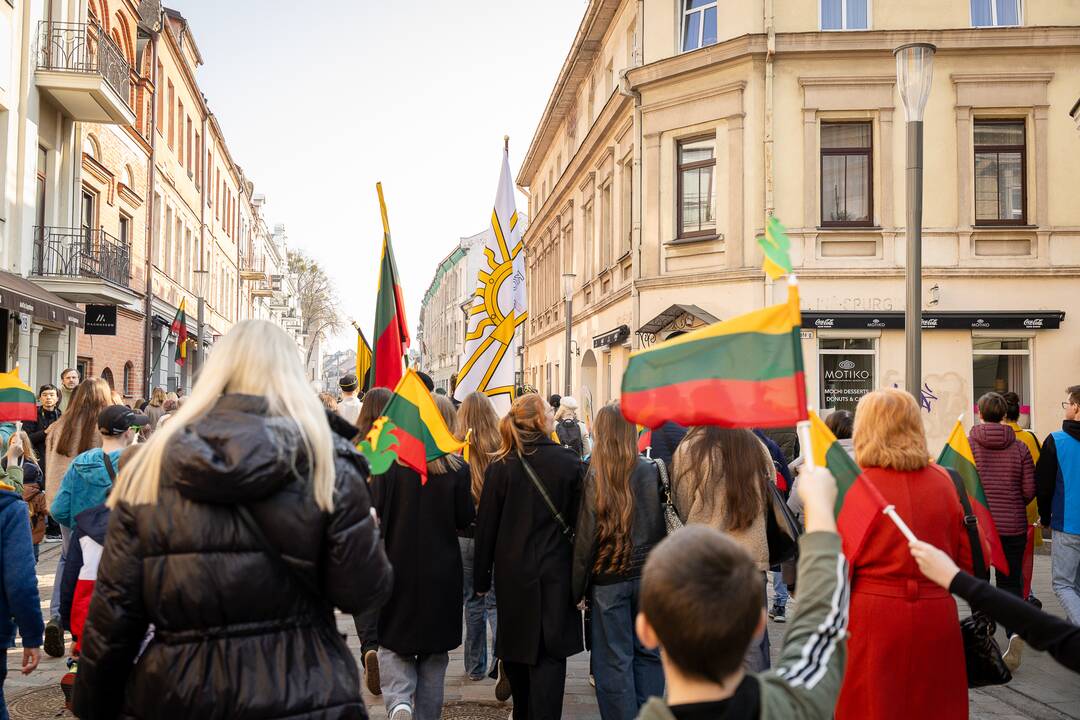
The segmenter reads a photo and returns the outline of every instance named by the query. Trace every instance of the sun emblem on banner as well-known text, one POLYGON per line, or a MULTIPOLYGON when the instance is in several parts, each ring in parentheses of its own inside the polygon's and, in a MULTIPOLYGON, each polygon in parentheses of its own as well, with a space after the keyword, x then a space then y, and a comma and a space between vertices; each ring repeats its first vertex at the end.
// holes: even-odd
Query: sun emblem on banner
MULTIPOLYGON (((468 311, 469 317, 481 316, 466 337, 466 342, 480 341, 459 371, 459 378, 463 378, 474 370, 481 371, 477 364, 487 364, 477 388, 490 397, 503 394, 514 396, 514 386, 487 387, 489 382, 512 344, 516 328, 526 320, 527 313, 516 314, 514 301, 515 289, 526 279, 514 271, 514 260, 524 248, 520 240, 512 249, 508 247, 497 213, 492 212, 492 228, 497 239, 498 251, 484 247, 487 269, 478 271, 478 283, 473 302, 468 311), (494 354, 488 353, 494 345, 494 354)), ((519 218, 515 211, 510 220, 510 233, 514 232, 519 218)))

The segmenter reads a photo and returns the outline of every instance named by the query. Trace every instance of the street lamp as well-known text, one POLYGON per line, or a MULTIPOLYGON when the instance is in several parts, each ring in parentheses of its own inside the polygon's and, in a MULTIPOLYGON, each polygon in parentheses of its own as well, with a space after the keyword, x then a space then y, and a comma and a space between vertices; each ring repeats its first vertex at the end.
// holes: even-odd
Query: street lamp
POLYGON ((562 275, 565 301, 565 352, 564 356, 565 378, 565 395, 572 395, 571 337, 572 327, 572 306, 576 273, 565 273, 562 275))
POLYGON ((907 390, 918 399, 922 388, 921 355, 921 334, 922 316, 921 305, 923 162, 923 115, 932 84, 933 64, 936 46, 926 43, 909 43, 894 49, 897 68, 897 81, 906 115, 906 285, 905 330, 906 359, 905 376, 907 390))
POLYGON ((197 298, 197 340, 192 371, 192 384, 203 364, 204 344, 203 340, 205 313, 205 296, 208 292, 208 286, 210 273, 207 269, 193 270, 195 291, 197 298))

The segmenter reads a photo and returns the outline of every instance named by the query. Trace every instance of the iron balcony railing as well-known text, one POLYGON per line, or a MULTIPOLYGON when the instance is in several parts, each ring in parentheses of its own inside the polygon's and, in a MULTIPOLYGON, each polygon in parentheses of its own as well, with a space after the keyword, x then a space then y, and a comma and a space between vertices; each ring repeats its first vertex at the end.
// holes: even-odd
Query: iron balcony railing
POLYGON ((100 74, 124 102, 128 102, 130 94, 130 67, 122 52, 112 39, 107 36, 98 25, 91 23, 66 23, 43 21, 39 23, 39 46, 38 69, 93 74, 100 74))
POLYGON ((32 275, 46 277, 75 277, 98 278, 126 287, 130 287, 130 249, 118 239, 101 229, 96 229, 38 226, 35 230, 35 238, 32 275))

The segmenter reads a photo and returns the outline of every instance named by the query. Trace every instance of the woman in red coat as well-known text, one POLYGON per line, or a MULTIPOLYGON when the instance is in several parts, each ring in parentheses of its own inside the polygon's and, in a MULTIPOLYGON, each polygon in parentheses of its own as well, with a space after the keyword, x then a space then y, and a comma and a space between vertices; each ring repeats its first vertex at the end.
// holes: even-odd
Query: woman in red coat
MULTIPOLYGON (((951 720, 968 718, 968 695, 964 654, 956 604, 949 592, 927 580, 919 570, 900 531, 891 522, 879 521, 871 530, 857 556, 849 559, 853 569, 847 666, 835 716, 839 720, 876 720, 920 718, 951 720)), ((971 571, 971 553, 963 520, 964 514, 955 487, 946 471, 930 462, 919 409, 911 395, 897 389, 872 392, 861 399, 856 412, 854 439, 855 458, 865 474, 919 538, 944 550, 966 571, 971 571)))

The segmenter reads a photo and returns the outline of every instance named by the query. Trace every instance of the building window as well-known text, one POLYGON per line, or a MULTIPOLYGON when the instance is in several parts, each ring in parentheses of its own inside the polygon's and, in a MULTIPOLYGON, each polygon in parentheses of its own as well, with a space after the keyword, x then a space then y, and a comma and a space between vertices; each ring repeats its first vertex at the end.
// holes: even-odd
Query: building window
POLYGON ((175 126, 175 90, 171 79, 168 83, 168 144, 170 148, 174 148, 175 126))
POLYGON ((619 250, 618 254, 620 258, 630 252, 632 241, 633 166, 632 159, 622 164, 621 169, 620 227, 619 234, 619 250))
POLYGON ((197 131, 195 134, 194 146, 195 158, 194 162, 195 166, 195 184, 197 189, 201 189, 202 152, 201 149, 201 136, 197 131))
POLYGON ((865 226, 872 224, 872 131, 870 123, 821 123, 821 221, 823 226, 865 226))
POLYGON ((179 127, 177 128, 178 138, 177 156, 179 164, 184 165, 184 107, 182 101, 178 101, 177 118, 177 123, 179 127))
POLYGON ((976 224, 1000 225, 1005 224, 1022 225, 1026 223, 1026 177, 1025 124, 1023 120, 1008 121, 976 120, 974 128, 975 174, 975 214, 976 224))
POLYGON ((186 117, 186 143, 187 151, 185 163, 188 169, 189 178, 192 174, 192 169, 193 165, 192 154, 193 151, 192 144, 193 129, 191 117, 186 117))
POLYGON ((876 342, 875 338, 819 338, 819 371, 820 407, 824 410, 846 410, 854 412, 859 399, 876 388, 876 367, 877 361, 876 342))
POLYGON ((1021 9, 1020 0, 970 0, 971 14, 971 23, 973 27, 1016 26, 1021 25, 1021 9))
POLYGON ((682 51, 686 52, 717 43, 717 0, 683 0, 682 47, 682 51))
POLYGON ((93 238, 94 230, 97 225, 97 197, 95 193, 84 189, 82 193, 81 212, 81 226, 83 238, 84 251, 89 254, 92 250, 93 238))
POLYGON ((712 236, 716 234, 714 179, 715 171, 715 138, 711 136, 679 142, 678 147, 678 166, 677 170, 678 238, 690 238, 712 236))
POLYGON ((821 30, 863 30, 868 29, 868 5, 870 0, 820 0, 821 20, 821 30))
POLYGON ((118 226, 119 240, 123 248, 130 248, 130 235, 131 217, 120 213, 118 226))
POLYGON ((110 368, 107 367, 102 370, 100 377, 107 382, 110 389, 113 390, 115 389, 113 374, 110 368))
POLYGON ((164 79, 164 72, 162 63, 158 61, 157 66, 155 93, 156 95, 156 114, 157 130, 160 135, 163 132, 164 126, 164 79))
POLYGON ((600 248, 601 256, 600 266, 601 270, 609 268, 613 263, 613 245, 612 228, 613 220, 612 215, 613 211, 612 202, 612 185, 610 181, 601 188, 601 244, 600 248))
POLYGON ((591 200, 583 206, 583 244, 584 260, 583 264, 584 276, 584 280, 587 281, 593 277, 594 252, 593 248, 594 242, 594 223, 593 204, 591 200))
POLYGON ((91 135, 87 135, 84 139, 82 145, 82 151, 85 156, 95 159, 98 159, 99 152, 96 139, 91 135))
POLYGON ((134 367, 133 362, 129 361, 125 363, 123 370, 123 387, 122 391, 124 395, 131 397, 135 395, 134 378, 134 367))
POLYGON ((1021 406, 1031 405, 1031 351, 1029 338, 1002 338, 974 337, 973 342, 973 389, 972 404, 976 404, 979 397, 988 392, 1004 393, 1010 391, 1015 392, 1020 398, 1021 406))

